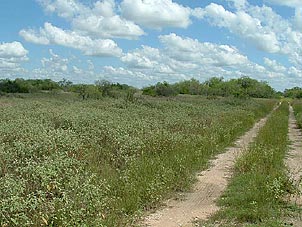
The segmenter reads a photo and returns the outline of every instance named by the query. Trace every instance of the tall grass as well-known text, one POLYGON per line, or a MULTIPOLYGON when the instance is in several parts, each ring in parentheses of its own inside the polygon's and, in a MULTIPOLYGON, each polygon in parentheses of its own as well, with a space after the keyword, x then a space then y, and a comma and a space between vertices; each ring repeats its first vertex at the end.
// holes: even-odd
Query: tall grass
POLYGON ((288 143, 287 137, 288 129, 288 107, 287 103, 282 103, 282 105, 271 115, 266 124, 260 131, 255 141, 250 147, 237 161, 235 165, 235 174, 222 198, 219 199, 219 204, 222 208, 217 214, 213 216, 211 220, 208 224, 218 221, 223 226, 280 226, 284 223, 281 222, 283 213, 282 212, 285 204, 284 197, 291 189, 291 185, 286 172, 284 161, 288 143))
POLYGON ((302 128, 302 101, 300 100, 293 100, 292 103, 292 107, 293 105, 294 112, 297 122, 299 128, 302 128))
POLYGON ((256 120, 265 115, 271 110, 275 102, 274 100, 244 100, 229 99, 207 100, 202 98, 178 97, 171 99, 160 99, 156 98, 140 99, 132 103, 117 99, 111 99, 80 101, 75 98, 68 98, 53 94, 32 98, 27 96, 23 99, 13 98, 2 99, 0 109, 0 226, 121 226, 132 225, 141 212, 155 206, 172 192, 186 190, 194 180, 194 173, 198 170, 206 168, 208 160, 233 142, 235 138, 252 126, 256 120))

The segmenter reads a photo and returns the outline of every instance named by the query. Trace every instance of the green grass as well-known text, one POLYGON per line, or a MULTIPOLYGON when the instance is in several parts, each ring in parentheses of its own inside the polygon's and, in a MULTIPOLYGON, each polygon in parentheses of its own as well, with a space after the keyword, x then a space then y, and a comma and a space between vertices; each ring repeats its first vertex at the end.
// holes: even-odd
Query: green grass
POLYGON ((302 128, 302 101, 300 100, 293 100, 292 103, 292 107, 293 105, 294 112, 297 122, 299 128, 302 128))
POLYGON ((292 186, 286 172, 286 168, 283 161, 288 148, 288 141, 287 137, 288 129, 288 105, 284 102, 270 117, 265 125, 260 131, 255 141, 250 147, 237 161, 235 165, 235 172, 225 193, 219 201, 219 205, 221 206, 221 210, 215 215, 211 219, 206 226, 211 226, 216 222, 222 223, 219 226, 258 226, 269 227, 282 226, 282 220, 287 205, 283 198, 292 190, 292 186))
POLYGON ((194 172, 206 168, 209 159, 229 145, 240 135, 253 125, 255 121, 264 116, 271 110, 275 102, 274 100, 248 100, 226 99, 208 100, 201 97, 178 97, 171 99, 149 98, 140 98, 132 103, 119 99, 88 100, 83 102, 70 94, 43 94, 34 97, 28 96, 21 98, 1 98, 0 106, 0 226, 120 226, 133 225, 141 213, 156 206, 173 192, 187 190, 194 181, 194 172))

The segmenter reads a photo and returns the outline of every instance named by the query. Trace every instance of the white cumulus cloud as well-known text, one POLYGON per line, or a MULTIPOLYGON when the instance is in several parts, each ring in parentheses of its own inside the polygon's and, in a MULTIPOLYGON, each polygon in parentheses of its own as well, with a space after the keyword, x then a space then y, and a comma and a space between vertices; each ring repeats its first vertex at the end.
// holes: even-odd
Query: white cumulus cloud
POLYGON ((13 41, 15 42, 5 43, 0 43, 0 71, 2 74, 2 76, 9 77, 11 76, 26 71, 21 66, 22 62, 28 61, 27 53, 28 55, 28 50, 26 50, 20 42, 19 42, 13 41))
POLYGON ((0 43, 0 57, 3 58, 21 58, 26 56, 28 52, 23 46, 20 42, 16 42, 15 40, 15 42, 7 43, 0 43))
POLYGON ((122 16, 127 19, 135 22, 138 24, 151 28, 160 29, 164 27, 177 27, 186 28, 191 23, 190 18, 191 13, 191 9, 176 3, 171 0, 123 0, 121 3, 121 8, 122 16))
POLYGON ((187 37, 183 38, 173 33, 169 35, 163 35, 159 37, 160 41, 164 44, 166 54, 172 58, 184 62, 188 61, 200 64, 207 64, 219 66, 229 66, 233 65, 244 64, 248 61, 247 57, 239 53, 239 52, 236 48, 226 45, 219 45, 211 43, 205 42, 203 43, 193 39, 187 37))
POLYGON ((121 56, 122 51, 115 42, 109 39, 93 39, 88 36, 81 35, 74 31, 64 30, 60 28, 56 27, 49 23, 45 23, 44 28, 40 28, 39 32, 36 32, 30 29, 28 30, 21 30, 20 35, 24 37, 27 41, 39 44, 55 44, 72 48, 80 50, 86 55, 99 56, 121 56), (43 40, 46 42, 39 42, 43 40))
POLYGON ((143 30, 137 25, 133 22, 123 18, 117 14, 117 6, 114 0, 105 0, 97 1, 90 5, 86 5, 77 0, 39 0, 44 9, 48 12, 55 13, 59 16, 66 19, 70 22, 73 29, 79 33, 85 34, 94 38, 115 38, 136 39, 140 36, 145 34, 143 30))
POLYGON ((138 26, 132 22, 124 19, 117 15, 109 17, 105 17, 96 15, 91 15, 87 16, 75 18, 72 22, 72 25, 74 29, 82 33, 93 37, 112 38, 117 37, 115 38, 135 39, 144 34, 145 34, 143 30, 138 26))
POLYGON ((70 19, 84 12, 88 12, 88 8, 86 6, 79 2, 75 0, 38 0, 38 1, 43 7, 46 12, 53 13, 57 13, 58 15, 59 16, 65 18, 70 19))
POLYGON ((271 53, 277 53, 280 49, 276 34, 272 31, 266 27, 262 26, 261 21, 258 19, 253 17, 244 11, 241 10, 235 13, 232 12, 225 9, 222 5, 218 5, 214 3, 212 3, 205 7, 203 13, 203 17, 209 21, 212 25, 220 27, 227 28, 231 32, 243 38, 252 43, 261 50, 271 53))
POLYGON ((268 58, 264 58, 264 64, 270 69, 276 72, 284 72, 286 71, 286 67, 285 67, 279 63, 275 60, 272 60, 268 58))

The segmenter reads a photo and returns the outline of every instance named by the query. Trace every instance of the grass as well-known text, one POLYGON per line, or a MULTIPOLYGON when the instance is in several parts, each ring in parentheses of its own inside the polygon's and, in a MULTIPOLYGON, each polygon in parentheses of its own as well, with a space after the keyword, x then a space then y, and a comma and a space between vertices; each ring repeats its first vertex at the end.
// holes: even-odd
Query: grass
POLYGON ((266 115, 275 104, 275 100, 252 100, 224 99, 210 100, 200 97, 177 97, 172 99, 152 98, 140 98, 133 103, 118 99, 89 100, 83 101, 69 94, 43 94, 35 97, 1 98, 0 104, 0 226, 122 226, 133 225, 142 212, 153 208, 174 192, 187 190, 194 181, 194 172, 206 168, 209 159, 229 145, 240 135, 252 126, 256 120, 266 115))
POLYGON ((302 101, 300 100, 293 100, 292 103, 292 107, 293 105, 294 112, 297 122, 299 128, 302 128, 302 101))
POLYGON ((211 226, 216 222, 222 223, 218 226, 256 226, 275 227, 284 226, 282 220, 287 205, 284 199, 286 195, 292 191, 292 186, 287 175, 284 159, 288 148, 288 140, 287 136, 288 130, 288 105, 284 101, 281 106, 271 115, 266 124, 260 131, 255 141, 250 147, 237 161, 235 165, 235 172, 225 193, 219 201, 219 205, 221 206, 221 210, 215 215, 211 219, 206 226, 211 226))

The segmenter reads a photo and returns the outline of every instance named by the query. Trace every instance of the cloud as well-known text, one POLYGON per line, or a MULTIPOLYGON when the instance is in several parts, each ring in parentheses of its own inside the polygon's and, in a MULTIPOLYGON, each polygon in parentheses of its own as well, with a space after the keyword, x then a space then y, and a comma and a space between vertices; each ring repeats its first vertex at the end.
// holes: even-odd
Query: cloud
POLYGON ((294 22, 297 29, 297 30, 302 31, 302 7, 297 8, 295 9, 295 13, 294 22))
POLYGON ((255 76, 255 72, 259 77, 267 72, 266 68, 250 61, 247 57, 243 55, 234 47, 226 45, 219 45, 206 42, 202 42, 186 37, 181 37, 173 33, 172 34, 159 36, 160 41, 163 45, 163 49, 158 49, 146 46, 142 46, 142 48, 125 54, 121 59, 132 70, 140 71, 145 73, 154 75, 154 72, 174 78, 174 75, 186 75, 187 78, 194 77, 227 76, 231 76, 231 72, 238 72, 238 75, 251 75, 255 76), (154 71, 159 68, 166 69, 161 71, 154 71))
POLYGON ((110 73, 115 75, 117 79, 127 75, 129 80, 126 82, 133 84, 129 76, 134 77, 137 75, 145 75, 139 78, 142 87, 143 86, 165 80, 172 83, 181 80, 189 79, 193 77, 202 81, 214 76, 221 76, 227 79, 244 76, 250 76, 261 80, 265 80, 279 76, 281 78, 283 74, 275 71, 280 64, 275 61, 267 59, 267 64, 271 63, 271 69, 267 65, 266 67, 252 62, 245 56, 243 55, 234 47, 226 45, 220 45, 206 42, 202 42, 188 37, 181 37, 173 33, 158 37, 164 48, 159 49, 148 46, 143 46, 127 53, 122 56, 121 61, 126 64, 126 68, 116 68, 111 66, 105 70, 108 77, 110 73))
POLYGON ((116 15, 109 17, 105 17, 94 15, 89 15, 91 16, 80 17, 73 19, 72 24, 73 28, 79 32, 88 35, 92 37, 113 38, 136 39, 140 36, 145 34, 143 30, 132 22, 124 19, 116 15))
POLYGON ((55 44, 76 49, 81 50, 85 55, 98 56, 121 56, 122 51, 117 45, 114 41, 107 39, 91 39, 90 37, 81 35, 74 31, 64 30, 60 28, 56 27, 49 23, 45 23, 44 28, 40 28, 39 32, 34 31, 30 29, 28 30, 21 30, 20 34, 26 41, 39 44, 55 44))
POLYGON ((297 68, 293 66, 292 65, 289 69, 288 73, 293 76, 295 77, 302 78, 302 70, 297 68))
POLYGON ((115 9, 116 5, 114 0, 102 0, 104 1, 99 1, 95 2, 93 12, 94 10, 95 14, 100 15, 106 17, 111 17, 115 16, 115 9))
POLYGON ((86 65, 84 62, 79 66, 79 59, 74 56, 69 57, 61 56, 57 54, 51 49, 49 51, 49 56, 41 58, 41 66, 32 70, 32 71, 26 74, 31 78, 40 78, 51 79, 55 81, 59 81, 64 78, 68 80, 72 81, 76 83, 92 83, 100 76, 95 71, 94 66, 91 60, 87 60, 86 65))
POLYGON ((247 0, 226 0, 227 2, 231 2, 234 6, 236 9, 244 9, 248 4, 247 0))
POLYGON ((223 77, 226 79, 237 78, 244 76, 248 76, 263 81, 270 81, 271 85, 279 89, 283 89, 287 86, 291 86, 294 80, 302 82, 301 74, 298 74, 302 71, 297 67, 287 68, 277 61, 266 58, 263 59, 263 65, 251 61, 234 47, 227 45, 220 45, 212 43, 203 42, 187 37, 181 37, 173 33, 172 34, 159 36, 159 39, 162 45, 161 49, 143 45, 142 47, 126 53, 121 57, 121 61, 125 64, 125 67, 119 67, 107 66, 102 72, 108 79, 112 78, 113 81, 122 81, 129 84, 140 87, 156 83, 156 82, 165 80, 171 83, 192 78, 193 77, 202 81, 214 76, 223 77))
POLYGON ((49 57, 43 57, 41 60, 41 67, 33 69, 30 76, 34 78, 51 79, 55 81, 59 81, 65 78, 70 80, 71 79, 75 79, 71 75, 71 71, 69 65, 71 63, 69 59, 65 57, 61 57, 60 55, 54 53, 52 49, 49 49, 49 57))
POLYGON ((159 62, 157 61, 161 59, 160 53, 158 49, 146 46, 142 46, 142 49, 137 49, 134 51, 128 53, 121 57, 121 61, 125 63, 129 66, 133 68, 140 68, 151 69, 156 67, 159 66, 159 62))
POLYGON ((272 8, 265 6, 260 7, 258 6, 249 6, 247 9, 248 13, 253 17, 258 19, 265 28, 276 35, 279 45, 280 49, 277 53, 288 56, 291 63, 297 66, 301 65, 302 61, 302 34, 300 31, 296 30, 297 24, 290 20, 286 20, 272 10, 272 8))
POLYGON ((89 71, 94 71, 95 67, 92 61, 91 60, 87 60, 88 68, 89 71))
MULTIPOLYGON (((198 10, 198 18, 208 21, 212 25, 217 27, 224 28, 246 41, 251 45, 264 52, 272 54, 281 54, 287 56, 290 62, 296 67, 300 68, 302 63, 302 35, 300 27, 302 27, 301 12, 300 8, 296 8, 295 18, 289 19, 285 19, 279 15, 270 7, 264 5, 262 6, 256 6, 250 5, 246 0, 226 0, 233 3, 233 7, 237 10, 234 12, 227 10, 221 5, 212 3, 204 8, 198 10)), ((297 2, 284 1, 284 3, 294 7, 298 6, 297 2)), ((275 1, 275 3, 281 3, 281 1, 275 1)))
MULTIPOLYGON (((76 49, 86 55, 97 56, 117 56, 121 60, 119 67, 109 66, 104 67, 100 73, 95 72, 96 68, 92 61, 73 62, 72 58, 61 57, 51 51, 49 56, 41 60, 41 67, 30 72, 37 76, 46 76, 61 79, 67 77, 72 80, 81 82, 86 81, 92 82, 98 77, 103 76, 112 81, 128 83, 139 87, 165 80, 173 82, 194 77, 202 81, 213 76, 222 76, 228 79, 243 76, 248 76, 262 80, 270 80, 276 87, 285 86, 287 79, 301 81, 300 77, 302 69, 302 35, 300 27, 300 21, 299 1, 264 0, 273 4, 286 5, 295 9, 295 16, 290 19, 284 19, 268 6, 253 6, 249 0, 226 0, 229 8, 213 3, 203 8, 190 8, 182 5, 172 0, 95 0, 91 1, 75 0, 38 0, 45 11, 51 14, 55 14, 67 21, 67 28, 60 28, 46 22, 40 29, 22 29, 19 34, 27 41, 38 44, 47 45, 58 45, 76 49), (111 38, 136 39, 145 34, 143 27, 159 30, 165 28, 187 28, 192 22, 190 17, 195 17, 206 21, 213 26, 227 30, 249 44, 264 52, 268 53, 260 64, 251 61, 234 46, 204 42, 172 33, 159 36, 159 44, 157 48, 145 45, 125 53, 117 45, 111 38), (277 59, 277 54, 287 56, 292 66, 288 68, 273 59, 277 59)), ((5 66, 13 68, 20 63, 20 57, 6 57, 5 66)))
POLYGON ((28 52, 23 46, 20 42, 12 42, 10 43, 0 43, 0 58, 19 58, 26 57, 26 56, 28 52))
POLYGON ((273 4, 281 5, 295 8, 298 7, 302 7, 302 4, 301 0, 266 0, 266 2, 273 4))
POLYGON ((0 71, 3 75, 1 76, 10 77, 14 75, 19 74, 25 71, 25 69, 21 67, 22 63, 29 60, 27 56, 28 52, 23 46, 20 42, 16 42, 6 43, 0 43, 0 71))
MULTIPOLYGON (((162 53, 159 49, 143 45, 141 49, 136 49, 133 51, 129 52, 122 57, 121 60, 123 62, 127 65, 128 68, 138 71, 142 71, 146 74, 151 75, 170 75, 180 73, 180 71, 188 68, 192 68, 192 64, 180 64, 175 60, 172 59, 168 56, 162 53)), ((161 81, 160 77, 156 77, 160 79, 161 81)))
POLYGON ((206 42, 202 43, 196 40, 189 38, 183 38, 173 33, 172 34, 159 36, 161 42, 165 47, 165 51, 167 55, 174 59, 185 62, 189 61, 190 62, 194 63, 211 65, 222 66, 229 66, 248 63, 246 62, 248 61, 247 57, 239 53, 239 52, 236 48, 226 45, 219 45, 211 43, 206 42))
POLYGON ((50 44, 50 40, 47 38, 47 34, 45 32, 43 28, 40 28, 39 32, 32 29, 24 29, 19 32, 19 35, 23 37, 26 41, 31 42, 37 44, 43 45, 47 45, 50 44))
POLYGON ((51 56, 50 58, 42 58, 41 62, 44 69, 45 68, 46 68, 52 72, 60 72, 64 73, 68 72, 68 66, 69 60, 66 58, 62 58, 58 55, 53 52, 51 48, 49 51, 49 52, 51 56))
POLYGON ((156 29, 160 29, 166 27, 176 27, 185 28, 189 26, 191 22, 190 19, 191 9, 176 3, 171 0, 123 0, 120 5, 121 9, 122 16, 127 19, 135 22, 146 27, 156 29))
POLYGON ((58 15, 59 16, 68 19, 70 19, 84 12, 88 12, 88 8, 79 2, 74 0, 38 0, 38 1, 42 6, 46 12, 51 13, 57 13, 58 15))
POLYGON ((268 58, 264 58, 264 64, 270 69, 275 72, 284 72, 286 71, 286 67, 285 67, 279 63, 275 60, 272 60, 268 58))
POLYGON ((280 49, 276 34, 266 27, 263 27, 260 20, 251 16, 244 11, 239 11, 235 13, 226 10, 223 6, 212 3, 205 7, 203 11, 203 18, 209 21, 212 25, 228 29, 231 32, 241 37, 254 44, 258 49, 271 53, 277 53, 280 49))
POLYGON ((154 76, 148 75, 142 72, 128 69, 122 67, 104 66, 102 71, 101 74, 102 75, 100 78, 108 80, 112 82, 116 82, 123 83, 134 86, 139 87, 143 85, 153 83, 154 79, 154 76))
POLYGON ((71 23, 72 29, 76 31, 81 34, 89 36, 93 38, 115 38, 136 39, 140 36, 145 34, 143 30, 137 25, 133 22, 125 19, 116 14, 117 8, 114 0, 107 0, 97 1, 90 6, 85 5, 80 2, 76 0, 39 0, 40 4, 42 5, 46 12, 55 13, 59 16, 66 19, 71 23))

